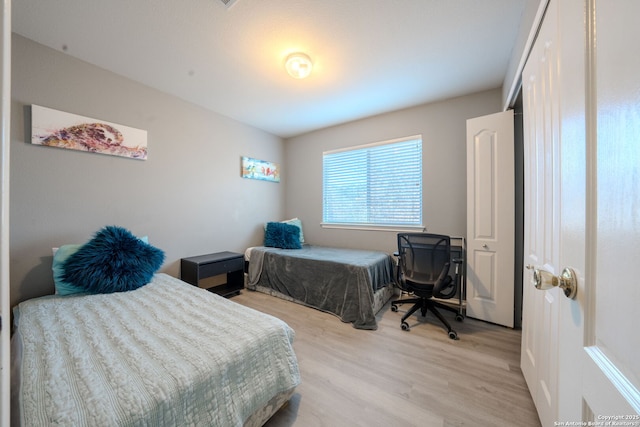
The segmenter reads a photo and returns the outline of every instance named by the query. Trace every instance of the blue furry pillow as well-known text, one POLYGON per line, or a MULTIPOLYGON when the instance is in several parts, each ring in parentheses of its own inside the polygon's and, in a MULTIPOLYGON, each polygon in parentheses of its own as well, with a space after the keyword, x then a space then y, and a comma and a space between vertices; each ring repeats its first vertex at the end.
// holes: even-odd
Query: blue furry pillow
POLYGON ((286 249, 301 249, 300 236, 300 228, 294 225, 278 222, 268 222, 265 232, 264 246, 281 248, 286 249))
POLYGON ((93 238, 74 253, 64 262, 62 279, 67 283, 91 293, 109 293, 133 290, 143 286, 148 283, 164 261, 164 252, 144 242, 124 228, 115 226, 107 226, 95 234, 93 238))

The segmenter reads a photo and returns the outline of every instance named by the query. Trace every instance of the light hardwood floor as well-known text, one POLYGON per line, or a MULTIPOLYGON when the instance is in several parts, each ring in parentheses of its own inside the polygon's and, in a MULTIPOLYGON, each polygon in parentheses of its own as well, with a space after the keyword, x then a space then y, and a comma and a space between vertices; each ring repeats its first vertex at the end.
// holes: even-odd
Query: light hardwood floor
POLYGON ((500 426, 539 427, 540 423, 520 369, 520 331, 467 318, 462 322, 456 322, 452 313, 443 313, 458 333, 459 340, 451 340, 432 313, 425 320, 417 316, 410 318, 411 332, 401 331, 400 318, 406 308, 400 307, 399 312, 391 312, 389 302, 377 315, 378 327, 376 331, 357 330, 330 314, 260 293, 244 290, 233 301, 273 315, 287 322, 296 332, 294 346, 300 367, 302 382, 290 402, 267 423, 267 427, 298 426, 302 427, 325 426, 427 426, 500 426))

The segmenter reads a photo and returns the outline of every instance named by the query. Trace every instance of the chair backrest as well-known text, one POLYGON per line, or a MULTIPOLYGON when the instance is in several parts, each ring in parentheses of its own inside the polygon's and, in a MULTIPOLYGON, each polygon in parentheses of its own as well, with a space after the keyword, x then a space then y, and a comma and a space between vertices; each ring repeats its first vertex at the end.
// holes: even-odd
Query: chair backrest
POLYGON ((400 271, 406 280, 416 283, 428 284, 433 285, 437 281, 439 277, 444 277, 448 274, 451 256, 450 251, 450 237, 446 235, 423 233, 398 233, 398 243, 399 265, 400 271))

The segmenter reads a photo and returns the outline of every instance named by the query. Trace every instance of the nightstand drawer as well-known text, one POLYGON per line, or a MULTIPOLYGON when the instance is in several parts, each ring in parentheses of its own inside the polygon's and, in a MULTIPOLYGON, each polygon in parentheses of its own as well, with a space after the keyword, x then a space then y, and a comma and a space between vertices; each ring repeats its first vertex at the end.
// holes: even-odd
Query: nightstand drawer
POLYGON ((239 270, 243 270, 244 264, 244 258, 237 258, 206 264, 201 264, 200 267, 199 274, 200 278, 209 277, 217 275, 231 272, 239 270))

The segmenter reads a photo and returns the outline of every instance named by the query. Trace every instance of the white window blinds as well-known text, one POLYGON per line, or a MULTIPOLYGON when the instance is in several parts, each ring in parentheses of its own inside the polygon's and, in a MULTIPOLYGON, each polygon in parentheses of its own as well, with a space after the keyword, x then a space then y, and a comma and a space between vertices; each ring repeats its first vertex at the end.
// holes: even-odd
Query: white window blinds
POLYGON ((327 152, 323 153, 323 223, 328 224, 394 226, 422 226, 422 140, 420 135, 411 137, 327 152))

